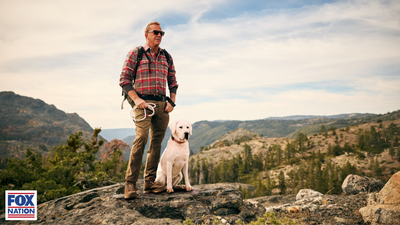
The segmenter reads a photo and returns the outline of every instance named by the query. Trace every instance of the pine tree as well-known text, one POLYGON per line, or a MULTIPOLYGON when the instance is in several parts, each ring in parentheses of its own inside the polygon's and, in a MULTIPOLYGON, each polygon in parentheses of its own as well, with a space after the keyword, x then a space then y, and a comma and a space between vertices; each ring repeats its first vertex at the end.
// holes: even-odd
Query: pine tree
POLYGON ((375 177, 375 164, 376 166, 374 157, 371 157, 369 165, 369 167, 368 167, 370 171, 370 175, 371 177, 375 177))
POLYGON ((334 127, 330 127, 329 130, 330 131, 332 132, 332 136, 335 136, 336 134, 336 128, 334 127))
POLYGON ((272 194, 272 190, 273 188, 271 182, 271 180, 267 172, 266 177, 266 189, 267 187, 265 194, 266 195, 270 195, 272 194))
POLYGON ((264 170, 269 170, 271 168, 270 164, 269 149, 268 151, 267 149, 266 154, 264 158, 264 170))
POLYGON ((325 167, 323 171, 323 179, 325 180, 326 184, 326 190, 327 192, 331 191, 334 186, 334 184, 333 179, 334 181, 333 174, 333 168, 331 162, 331 160, 328 160, 325 167))
POLYGON ((391 145, 389 149, 389 154, 391 157, 392 160, 395 154, 394 145, 394 140, 392 140, 391 143, 391 145))
POLYGON ((294 195, 295 194, 297 185, 298 185, 299 181, 299 177, 293 168, 291 171, 286 174, 288 175, 290 179, 289 187, 292 191, 294 195))
POLYGON ((251 151, 252 151, 251 147, 249 145, 245 144, 244 149, 244 171, 245 173, 249 173, 251 172, 251 168, 253 161, 252 155, 251 151))
POLYGON ((237 163, 237 159, 234 157, 231 161, 230 159, 228 163, 227 178, 227 182, 236 182, 238 181, 239 173, 239 165, 237 163))
POLYGON ((282 153, 282 149, 280 145, 277 145, 276 150, 277 148, 277 155, 278 165, 280 165, 282 161, 282 156, 283 158, 282 153))
POLYGON ((323 162, 325 161, 324 157, 321 153, 319 148, 316 156, 316 157, 318 161, 323 162))
POLYGON ((315 190, 324 193, 326 190, 326 184, 324 179, 323 178, 321 167, 322 167, 321 163, 318 159, 315 164, 315 190))
POLYGON ((263 167, 262 158, 262 153, 260 152, 257 156, 256 154, 253 160, 253 163, 252 168, 253 172, 257 172, 262 171, 263 167))
POLYGON ((380 167, 380 163, 378 157, 375 161, 375 163, 373 167, 373 171, 374 177, 379 179, 382 175, 383 168, 380 167))
POLYGON ((305 144, 307 140, 307 135, 300 132, 296 136, 296 142, 298 146, 299 151, 302 155, 303 157, 306 150, 305 144))
POLYGON ((189 174, 190 180, 192 184, 198 184, 196 177, 195 163, 194 158, 191 158, 189 164, 189 174))
POLYGON ((218 182, 226 182, 227 179, 226 178, 227 169, 226 166, 226 160, 224 159, 218 164, 217 169, 217 173, 219 178, 218 182))
POLYGON ((326 129, 324 125, 321 125, 320 130, 320 134, 324 134, 322 133, 326 132, 326 129))
POLYGON ((300 190, 305 188, 305 182, 304 184, 305 177, 304 166, 302 163, 299 167, 298 172, 297 172, 299 180, 297 188, 296 187, 296 192, 298 192, 300 190))
POLYGON ((399 163, 400 161, 400 148, 397 148, 397 152, 396 155, 398 158, 399 163))
POLYGON ((287 192, 286 191, 287 186, 286 188, 285 177, 283 171, 280 171, 279 178, 278 176, 279 184, 278 186, 280 190, 280 194, 283 195, 287 192))
POLYGON ((315 176, 314 171, 315 165, 314 161, 311 160, 309 163, 310 163, 308 169, 307 181, 307 185, 306 187, 310 189, 314 189, 315 187, 315 176))

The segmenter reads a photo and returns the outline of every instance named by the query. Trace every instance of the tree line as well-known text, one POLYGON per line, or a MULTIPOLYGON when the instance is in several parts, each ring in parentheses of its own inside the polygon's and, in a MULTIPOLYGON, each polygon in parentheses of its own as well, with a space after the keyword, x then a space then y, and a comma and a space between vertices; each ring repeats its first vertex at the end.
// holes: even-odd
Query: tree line
MULTIPOLYGON (((315 144, 307 134, 302 133, 298 133, 293 141, 289 141, 284 148, 278 144, 271 144, 266 151, 253 154, 250 146, 245 143, 241 154, 237 154, 230 159, 222 159, 218 162, 197 156, 191 158, 189 164, 189 176, 193 184, 201 184, 231 182, 237 182, 251 184, 257 188, 252 192, 246 189, 240 189, 247 198, 269 195, 273 193, 285 194, 289 193, 293 194, 297 193, 300 189, 312 189, 322 193, 339 194, 342 192, 341 185, 348 174, 353 174, 366 175, 380 179, 385 168, 381 165, 378 157, 374 157, 374 155, 382 152, 384 148, 389 148, 389 153, 392 157, 396 156, 400 162, 400 147, 395 153, 394 148, 399 146, 398 141, 399 129, 396 124, 391 123, 388 128, 383 131, 377 131, 373 125, 370 130, 359 130, 357 134, 357 145, 351 145, 346 142, 342 147, 339 142, 339 137, 334 127, 327 130, 321 125, 321 134, 327 137, 328 133, 336 138, 335 145, 328 145, 327 152, 322 154, 319 150, 316 152, 308 152, 315 144), (368 175, 358 169, 348 161, 343 166, 339 166, 333 163, 330 158, 347 153, 355 153, 359 158, 364 159, 366 153, 372 155, 368 168, 370 172, 368 175), (293 169, 284 173, 281 169, 279 174, 274 175, 275 179, 271 179, 271 175, 275 169, 278 171, 285 165, 294 165, 293 169)), ((349 128, 339 130, 345 132, 349 132, 349 128)), ((221 142, 227 146, 225 142, 221 142)))
MULTIPOLYGON (((103 140, 99 140, 98 135, 102 129, 95 129, 91 140, 83 140, 81 132, 72 133, 64 144, 52 148, 47 156, 43 155, 38 151, 27 149, 26 155, 25 159, 8 159, 6 169, 0 170, 0 183, 2 194, 7 190, 38 190, 38 204, 54 199, 80 192, 89 189, 108 185, 124 181, 127 162, 123 162, 122 150, 128 149, 128 145, 119 140, 114 140, 105 144, 103 140), (102 152, 99 160, 96 160, 96 156, 99 151, 102 152)), ((4 195, 0 195, 0 207, 4 208, 4 195)))

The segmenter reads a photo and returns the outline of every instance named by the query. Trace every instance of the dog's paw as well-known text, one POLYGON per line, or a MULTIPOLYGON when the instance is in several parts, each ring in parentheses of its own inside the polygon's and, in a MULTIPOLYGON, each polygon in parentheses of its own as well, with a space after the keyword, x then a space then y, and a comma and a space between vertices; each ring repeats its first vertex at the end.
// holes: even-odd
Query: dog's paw
POLYGON ((174 192, 173 188, 167 188, 167 193, 170 193, 174 192))
POLYGON ((186 191, 193 191, 194 189, 192 186, 188 185, 186 187, 186 191))

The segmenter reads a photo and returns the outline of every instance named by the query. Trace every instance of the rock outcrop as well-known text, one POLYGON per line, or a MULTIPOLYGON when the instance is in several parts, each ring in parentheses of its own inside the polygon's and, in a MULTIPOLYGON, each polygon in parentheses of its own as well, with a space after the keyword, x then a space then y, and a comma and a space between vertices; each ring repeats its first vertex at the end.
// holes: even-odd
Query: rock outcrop
POLYGON ((315 197, 320 196, 324 195, 323 194, 317 191, 315 191, 311 189, 301 189, 296 196, 296 200, 301 200, 315 197))
MULTIPOLYGON (((255 205, 249 202, 243 200, 241 192, 234 189, 225 189, 221 188, 212 190, 201 190, 197 189, 191 192, 177 192, 170 194, 164 192, 158 195, 142 193, 143 187, 138 185, 139 194, 138 198, 130 200, 124 200, 124 183, 114 185, 90 190, 54 200, 38 205, 38 219, 34 224, 141 224, 180 224, 188 218, 195 224, 211 224, 216 217, 227 222, 225 223, 234 224, 238 220, 248 223, 257 219, 257 217, 262 217, 265 211, 264 207, 255 205)), ((0 218, 0 223, 13 223, 4 219, 4 214, 0 218)), ((25 224, 22 220, 16 224, 25 224)), ((139 181, 139 185, 144 181, 139 181)))
POLYGON ((385 184, 381 181, 373 178, 362 176, 350 174, 346 178, 342 184, 342 189, 344 193, 349 194, 357 194, 361 192, 367 192, 369 193, 373 192, 377 192, 381 190, 385 184))
POLYGON ((269 196, 248 200, 253 202, 255 201, 266 208, 266 212, 274 212, 277 217, 281 218, 286 217, 297 220, 299 224, 364 224, 363 218, 358 211, 361 207, 367 206, 367 193, 359 193, 361 194, 347 196, 333 195, 324 195, 296 201, 296 195, 276 196, 269 196))
POLYGON ((368 200, 368 206, 364 207, 360 209, 360 213, 362 214, 364 221, 373 224, 400 224, 400 172, 393 175, 379 193, 370 193, 368 200))
MULTIPOLYGON (((90 190, 50 201, 38 206, 38 220, 33 224, 152 224, 179 224, 189 219, 195 224, 214 224, 217 218, 221 225, 236 224, 237 219, 247 224, 258 219, 266 212, 274 212, 277 218, 287 217, 301 224, 400 224, 400 171, 391 178, 380 192, 369 193, 363 192, 353 195, 318 195, 307 198, 303 197, 297 200, 295 195, 287 195, 267 196, 244 200, 237 187, 240 184, 218 184, 195 186, 195 190, 191 192, 162 193, 157 195, 151 194, 143 194, 143 181, 138 181, 139 198, 131 200, 124 200, 123 196, 124 188, 124 183, 90 190)), ((4 213, 0 218, 0 224, 25 224, 25 221, 4 221, 4 213)), ((311 189, 310 193, 315 193, 311 189)))

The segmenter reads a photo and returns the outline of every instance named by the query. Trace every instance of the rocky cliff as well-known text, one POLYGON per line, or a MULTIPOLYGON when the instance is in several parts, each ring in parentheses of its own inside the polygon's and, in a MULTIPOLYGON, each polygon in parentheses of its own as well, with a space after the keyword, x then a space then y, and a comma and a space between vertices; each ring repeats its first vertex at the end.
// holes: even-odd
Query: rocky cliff
MULTIPOLYGON (((265 212, 274 212, 278 218, 286 217, 301 224, 393 224, 400 223, 400 185, 399 181, 400 171, 393 176, 379 192, 362 192, 350 195, 326 195, 306 190, 296 196, 292 195, 278 196, 268 196, 244 200, 241 193, 237 189, 238 184, 219 184, 203 186, 195 186, 195 190, 191 192, 176 192, 171 194, 163 193, 158 195, 141 193, 143 181, 138 181, 139 198, 131 200, 123 200, 124 184, 122 183, 86 191, 47 202, 38 206, 38 220, 33 224, 167 224, 179 224, 189 220, 196 224, 235 224, 239 220, 247 224, 263 216, 265 212)), ((4 213, 0 218, 0 224, 26 224, 22 221, 4 221, 4 213)), ((345 184, 346 188, 363 189, 358 187, 356 179, 348 179, 355 182, 345 184)), ((374 184, 363 182, 364 188, 374 184)))
POLYGON ((18 95, 12 92, 0 92, 0 157, 7 157, 12 158, 14 157, 21 158, 25 157, 26 148, 34 148, 44 152, 49 151, 52 146, 57 146, 61 141, 63 144, 70 134, 75 132, 82 131, 84 137, 89 138, 93 134, 93 130, 87 122, 75 113, 66 113, 58 109, 53 105, 49 105, 41 100, 18 95))

